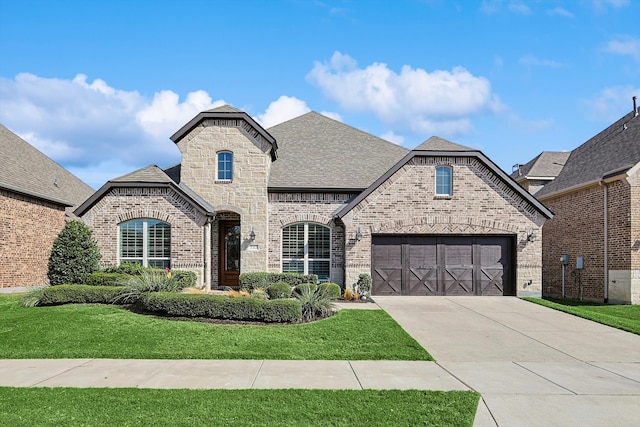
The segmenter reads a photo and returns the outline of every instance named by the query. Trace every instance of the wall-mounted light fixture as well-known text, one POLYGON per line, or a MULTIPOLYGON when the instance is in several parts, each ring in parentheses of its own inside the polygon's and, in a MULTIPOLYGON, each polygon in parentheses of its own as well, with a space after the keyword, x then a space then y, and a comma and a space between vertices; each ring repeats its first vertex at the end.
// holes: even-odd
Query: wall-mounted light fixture
POLYGON ((361 241, 363 236, 362 232, 361 231, 359 227, 355 235, 355 240, 357 241, 361 241))
POLYGON ((251 241, 255 241, 256 235, 255 230, 254 232, 253 226, 249 235, 249 237, 251 241))
POLYGON ((527 234, 527 241, 532 242, 533 242, 537 239, 537 235, 536 235, 534 230, 532 228, 527 234))

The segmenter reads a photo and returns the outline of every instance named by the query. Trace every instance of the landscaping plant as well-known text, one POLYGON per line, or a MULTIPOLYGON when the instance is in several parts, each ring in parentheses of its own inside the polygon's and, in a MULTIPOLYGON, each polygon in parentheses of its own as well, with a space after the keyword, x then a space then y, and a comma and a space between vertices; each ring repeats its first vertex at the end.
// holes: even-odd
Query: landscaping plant
POLYGON ((302 316, 304 321, 308 322, 331 316, 334 312, 334 305, 326 290, 315 286, 316 285, 310 286, 298 285, 294 294, 297 299, 302 303, 302 316))
POLYGON ((149 292, 180 292, 184 285, 162 270, 144 270, 140 276, 132 276, 120 283, 124 288, 113 300, 114 303, 123 304, 132 304, 138 301, 142 294, 149 292))
POLYGON ((97 244, 92 236, 92 232, 85 224, 80 221, 73 220, 66 223, 54 241, 51 254, 48 263, 48 277, 50 285, 73 284, 84 284, 87 280, 90 274, 99 270, 99 261, 101 257, 97 244))

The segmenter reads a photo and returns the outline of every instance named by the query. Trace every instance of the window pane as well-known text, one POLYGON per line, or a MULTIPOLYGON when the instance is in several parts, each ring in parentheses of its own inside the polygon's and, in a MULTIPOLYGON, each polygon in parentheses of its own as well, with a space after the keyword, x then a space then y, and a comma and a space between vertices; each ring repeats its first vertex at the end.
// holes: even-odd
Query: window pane
POLYGON ((282 258, 304 258, 304 224, 294 224, 283 229, 282 250, 282 258))
POLYGON ((121 238, 121 258, 143 258, 143 220, 133 220, 124 223, 120 226, 121 238))
POLYGON ((318 277, 318 279, 324 281, 329 280, 330 274, 330 261, 309 261, 309 274, 316 274, 318 277))
POLYGON ((226 152, 218 153, 218 180, 232 180, 233 175, 232 170, 233 157, 232 153, 226 152))
POLYGON ((303 260, 283 260, 283 266, 282 271, 285 272, 292 272, 297 273, 304 274, 304 264, 303 260))
POLYGON ((170 238, 170 225, 166 223, 154 220, 148 220, 148 258, 168 258, 170 254, 171 239, 170 238))
POLYGON ((224 239, 226 259, 225 262, 225 271, 236 271, 240 270, 240 226, 236 225, 228 225, 225 229, 225 234, 224 239))
POLYGON ((448 195, 452 194, 451 185, 451 167, 436 167, 436 195, 448 195))
POLYGON ((149 260, 148 264, 150 264, 147 266, 154 268, 159 268, 163 269, 170 268, 170 261, 168 260, 149 260))
POLYGON ((309 224, 308 239, 308 255, 309 259, 320 258, 330 258, 330 230, 323 226, 315 224, 309 224))

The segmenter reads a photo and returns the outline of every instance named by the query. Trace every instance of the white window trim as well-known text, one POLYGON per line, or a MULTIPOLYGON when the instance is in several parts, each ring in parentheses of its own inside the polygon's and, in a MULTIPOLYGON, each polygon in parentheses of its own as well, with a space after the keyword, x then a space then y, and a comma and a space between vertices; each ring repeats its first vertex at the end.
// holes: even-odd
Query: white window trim
POLYGON ((233 181, 234 173, 234 157, 235 157, 233 152, 228 150, 221 150, 223 151, 218 151, 216 154, 216 169, 215 173, 216 181, 219 182, 223 182, 227 183, 233 181), (221 154, 230 154, 231 156, 231 179, 221 179, 219 176, 220 171, 219 168, 219 158, 221 154))
POLYGON ((453 170, 452 166, 448 165, 438 165, 435 169, 434 179, 435 195, 437 197, 451 197, 453 192, 453 170), (450 183, 449 184, 449 193, 438 193, 438 168, 445 168, 449 170, 450 183))
POLYGON ((280 263, 280 271, 283 272, 283 265, 285 261, 291 261, 300 260, 300 258, 284 258, 283 253, 284 252, 283 247, 284 242, 283 235, 283 230, 287 227, 300 224, 304 224, 304 255, 302 259, 303 263, 303 274, 309 274, 309 261, 328 261, 329 265, 329 276, 328 280, 332 282, 332 273, 331 262, 333 253, 332 248, 332 229, 321 223, 309 222, 298 222, 294 223, 288 224, 281 228, 280 237, 281 235, 280 244, 280 252, 281 256, 280 263), (329 258, 309 258, 309 249, 308 245, 309 229, 310 224, 321 226, 329 230, 329 258))
POLYGON ((123 224, 133 221, 143 220, 143 247, 142 264, 145 268, 149 266, 149 260, 153 261, 162 260, 162 261, 167 260, 170 266, 172 258, 171 255, 171 241, 170 244, 170 253, 169 257, 149 257, 148 254, 149 249, 148 228, 148 220, 157 221, 168 224, 171 229, 171 224, 163 221, 152 218, 138 218, 125 221, 118 225, 118 251, 117 256, 119 265, 123 262, 136 262, 141 259, 137 257, 122 257, 122 232, 121 228, 123 224))

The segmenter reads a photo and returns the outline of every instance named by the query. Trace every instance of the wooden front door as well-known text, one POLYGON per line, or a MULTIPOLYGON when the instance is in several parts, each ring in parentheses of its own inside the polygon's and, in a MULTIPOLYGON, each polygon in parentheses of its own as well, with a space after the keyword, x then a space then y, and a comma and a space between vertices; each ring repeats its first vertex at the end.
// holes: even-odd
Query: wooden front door
POLYGON ((220 242, 219 255, 220 286, 239 287, 240 261, 240 223, 237 221, 220 221, 219 240, 220 242))

